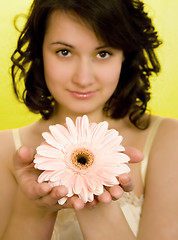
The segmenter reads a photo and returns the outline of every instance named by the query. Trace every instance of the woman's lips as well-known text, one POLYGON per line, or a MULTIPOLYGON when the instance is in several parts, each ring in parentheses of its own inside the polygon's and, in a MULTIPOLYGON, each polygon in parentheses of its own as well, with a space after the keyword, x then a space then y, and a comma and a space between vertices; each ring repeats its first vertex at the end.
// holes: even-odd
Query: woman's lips
POLYGON ((79 99, 88 99, 92 97, 96 94, 96 91, 83 92, 73 91, 69 91, 72 96, 79 99))

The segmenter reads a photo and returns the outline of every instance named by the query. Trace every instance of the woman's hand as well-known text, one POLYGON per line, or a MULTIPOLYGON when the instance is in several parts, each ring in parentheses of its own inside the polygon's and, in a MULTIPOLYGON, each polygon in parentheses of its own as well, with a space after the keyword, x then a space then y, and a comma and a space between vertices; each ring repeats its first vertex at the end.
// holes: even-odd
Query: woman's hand
MULTIPOLYGON (((92 207, 92 206, 96 206, 98 202, 106 203, 110 203, 112 200, 116 200, 120 198, 124 192, 129 192, 133 190, 135 185, 135 183, 131 173, 126 174, 126 173, 122 174, 118 178, 120 185, 112 186, 114 187, 105 188, 103 194, 100 195, 96 197, 94 201, 91 203, 87 203, 87 206, 92 207)), ((130 158, 129 164, 130 163, 137 163, 143 160, 143 155, 140 151, 135 148, 131 147, 125 147, 125 151, 124 153, 128 155, 130 158)))
POLYGON ((83 208, 85 204, 84 205, 83 201, 76 196, 74 196, 68 199, 66 203, 62 206, 58 204, 58 200, 59 200, 64 197, 65 197, 68 192, 66 187, 64 186, 60 186, 52 188, 48 183, 38 183, 37 180, 41 172, 41 171, 38 170, 34 168, 34 163, 33 163, 35 152, 31 149, 25 146, 22 146, 16 153, 14 157, 14 161, 15 175, 16 178, 21 190, 27 198, 34 201, 37 206, 48 209, 50 211, 57 211, 61 209, 62 208, 67 208, 71 207, 77 210, 79 210, 83 208))
MULTIPOLYGON (((85 204, 84 204, 82 200, 75 196, 68 198, 67 202, 62 206, 58 204, 58 200, 66 196, 68 192, 66 186, 60 186, 52 188, 48 183, 38 183, 37 181, 40 171, 34 168, 34 162, 33 164, 34 154, 35 154, 33 150, 23 145, 16 153, 14 160, 15 174, 19 185, 22 191, 28 199, 32 200, 40 207, 48 209, 50 211, 57 211, 63 208, 69 208, 71 207, 77 210, 84 208, 85 204)), ((119 179, 120 185, 118 186, 114 186, 109 188, 105 188, 104 192, 99 196, 95 197, 94 201, 85 205, 90 207, 97 205, 98 202, 109 203, 113 199, 119 199, 122 195, 124 191, 132 191, 134 187, 134 181, 131 174, 124 174, 120 175, 119 179)), ((143 154, 135 148, 130 147, 126 147, 125 153, 130 157, 130 163, 135 163, 140 162, 143 158, 143 154)))

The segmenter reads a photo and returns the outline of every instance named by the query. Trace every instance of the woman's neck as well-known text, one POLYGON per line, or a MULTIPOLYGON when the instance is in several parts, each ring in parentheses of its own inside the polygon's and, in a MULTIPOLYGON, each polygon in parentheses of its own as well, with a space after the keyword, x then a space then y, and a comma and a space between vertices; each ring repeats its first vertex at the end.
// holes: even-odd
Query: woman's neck
POLYGON ((53 114, 49 120, 48 119, 48 123, 53 124, 61 124, 63 125, 66 121, 66 117, 70 117, 75 123, 76 118, 79 116, 87 115, 88 118, 90 122, 94 122, 98 123, 102 121, 106 121, 110 119, 106 117, 102 110, 97 110, 92 112, 86 113, 79 113, 68 111, 67 110, 63 111, 60 108, 59 110, 55 110, 53 114))

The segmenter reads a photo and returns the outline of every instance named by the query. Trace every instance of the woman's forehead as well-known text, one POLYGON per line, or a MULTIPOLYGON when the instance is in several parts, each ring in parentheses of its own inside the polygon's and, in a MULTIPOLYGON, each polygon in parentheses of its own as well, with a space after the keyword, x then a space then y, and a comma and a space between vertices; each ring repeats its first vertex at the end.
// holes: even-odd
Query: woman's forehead
POLYGON ((52 36, 59 34, 61 37, 61 35, 65 36, 69 35, 70 38, 72 38, 72 36, 76 35, 77 32, 81 34, 81 35, 85 35, 87 34, 91 36, 93 37, 91 38, 96 38, 98 42, 103 44, 103 42, 98 35, 96 35, 94 31, 90 25, 85 23, 80 17, 73 13, 59 10, 56 10, 52 12, 52 13, 49 17, 49 19, 47 23, 46 33, 45 35, 51 34, 52 36))
POLYGON ((47 19, 47 23, 46 28, 48 28, 50 24, 53 24, 54 22, 54 21, 58 20, 58 22, 61 21, 66 21, 64 20, 68 19, 72 22, 74 22, 84 26, 85 27, 91 30, 93 30, 91 26, 87 20, 83 18, 73 11, 65 11, 60 9, 56 9, 52 11, 50 15, 49 15, 47 19))

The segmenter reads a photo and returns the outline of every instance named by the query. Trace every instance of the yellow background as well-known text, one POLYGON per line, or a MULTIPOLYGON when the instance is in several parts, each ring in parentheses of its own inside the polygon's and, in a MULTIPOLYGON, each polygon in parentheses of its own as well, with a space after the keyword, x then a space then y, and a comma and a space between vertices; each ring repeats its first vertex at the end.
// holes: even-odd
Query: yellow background
MULTIPOLYGON (((164 43, 159 49, 158 53, 162 67, 162 70, 158 77, 154 77, 152 80, 152 99, 150 103, 150 108, 154 114, 157 114, 162 116, 178 118, 178 44, 178 28, 177 24, 178 20, 178 0, 145 0, 146 7, 149 11, 150 16, 152 17, 155 24, 164 43)), ((14 28, 13 21, 14 16, 20 13, 26 13, 32 0, 6 0, 1 3, 0 14, 0 88, 0 129, 12 128, 22 126, 31 123, 40 117, 29 112, 23 104, 20 104, 14 97, 11 85, 11 80, 9 72, 10 62, 10 56, 15 47, 18 33, 14 28)))

